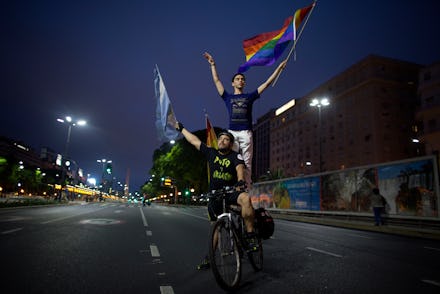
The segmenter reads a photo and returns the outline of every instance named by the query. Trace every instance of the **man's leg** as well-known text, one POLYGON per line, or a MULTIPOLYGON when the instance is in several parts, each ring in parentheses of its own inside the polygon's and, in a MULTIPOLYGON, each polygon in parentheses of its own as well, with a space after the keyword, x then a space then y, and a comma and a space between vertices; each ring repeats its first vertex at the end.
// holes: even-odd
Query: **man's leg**
POLYGON ((240 131, 235 131, 229 130, 234 136, 235 140, 233 150, 242 154, 244 162, 246 167, 245 172, 245 179, 248 189, 251 189, 252 184, 252 180, 251 176, 252 172, 252 168, 253 146, 253 136, 252 131, 248 130, 240 131))
POLYGON ((246 228, 246 231, 249 233, 253 232, 254 226, 254 210, 248 193, 244 192, 238 196, 237 203, 241 206, 241 210, 242 216, 244 220, 246 228))

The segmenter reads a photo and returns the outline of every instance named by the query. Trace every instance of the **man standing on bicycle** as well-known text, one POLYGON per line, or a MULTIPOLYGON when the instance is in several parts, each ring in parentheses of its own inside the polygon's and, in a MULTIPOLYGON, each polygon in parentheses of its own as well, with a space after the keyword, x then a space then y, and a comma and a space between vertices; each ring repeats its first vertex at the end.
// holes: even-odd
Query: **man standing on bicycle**
MULTIPOLYGON (((196 136, 183 127, 182 123, 176 122, 175 128, 184 136, 187 141, 204 154, 207 159, 210 173, 210 183, 209 187, 210 191, 214 190, 218 190, 226 186, 245 186, 245 166, 242 155, 232 150, 234 142, 234 136, 230 133, 226 131, 222 132, 218 135, 218 150, 214 148, 209 147, 196 136)), ((241 205, 241 213, 245 223, 247 234, 247 240, 250 248, 255 246, 254 221, 254 211, 249 194, 242 190, 238 190, 234 193, 229 194, 226 200, 226 204, 241 205)), ((221 204, 208 202, 208 209, 210 221, 215 221, 218 213, 222 211, 221 204)))

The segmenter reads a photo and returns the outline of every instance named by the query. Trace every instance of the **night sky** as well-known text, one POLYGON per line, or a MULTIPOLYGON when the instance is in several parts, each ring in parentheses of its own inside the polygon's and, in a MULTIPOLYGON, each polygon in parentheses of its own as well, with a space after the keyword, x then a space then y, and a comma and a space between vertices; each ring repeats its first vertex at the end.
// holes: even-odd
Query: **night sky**
MULTIPOLYGON (((227 128, 226 109, 213 84, 209 65, 202 55, 206 50, 212 54, 226 90, 231 90, 230 79, 244 59, 242 41, 257 34, 280 29, 285 19, 299 8, 309 5, 313 1, 285 0, 260 1, 250 0, 207 1, 203 0, 165 0, 95 1, 15 0, 0 3, 1 26, 0 69, 1 104, 0 135, 23 141, 38 150, 45 145, 60 153, 64 151, 68 127, 58 122, 56 118, 70 115, 74 118, 87 120, 87 126, 72 130, 69 154, 85 172, 96 178, 100 177, 102 166, 95 161, 102 158, 112 159, 117 180, 125 181, 126 171, 130 169, 130 189, 136 191, 150 176, 153 151, 160 146, 155 129, 155 103, 153 83, 153 67, 158 65, 177 117, 190 130, 196 131, 205 127, 204 111, 208 112, 212 125, 227 128)), ((440 17, 438 0, 407 1, 403 0, 336 1, 320 0, 317 4, 297 45, 296 62, 292 58, 275 86, 268 89, 254 105, 254 119, 294 98, 299 98, 369 54, 375 54, 426 65, 440 60, 440 17)), ((276 67, 252 67, 247 73, 247 90, 252 91, 263 82, 276 67)))

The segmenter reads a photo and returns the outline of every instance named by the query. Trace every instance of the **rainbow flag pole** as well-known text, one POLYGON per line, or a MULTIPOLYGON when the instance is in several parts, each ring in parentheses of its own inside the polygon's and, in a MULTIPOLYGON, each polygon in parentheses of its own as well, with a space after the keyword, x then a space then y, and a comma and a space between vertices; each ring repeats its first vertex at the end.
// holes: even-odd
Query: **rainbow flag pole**
MULTIPOLYGON (((316 0, 312 3, 311 7, 312 6, 310 10, 307 14, 306 18, 303 25, 302 26, 300 31, 294 40, 294 42, 290 51, 286 59, 287 60, 289 60, 292 53, 295 52, 296 45, 308 21, 308 20, 314 9, 317 1, 316 0)), ((303 9, 299 9, 295 12, 294 19, 294 27, 298 21, 298 25, 302 20, 301 16, 301 13, 303 9)), ((276 77, 273 83, 272 82, 272 87, 275 85, 282 71, 283 70, 281 70, 276 77)))

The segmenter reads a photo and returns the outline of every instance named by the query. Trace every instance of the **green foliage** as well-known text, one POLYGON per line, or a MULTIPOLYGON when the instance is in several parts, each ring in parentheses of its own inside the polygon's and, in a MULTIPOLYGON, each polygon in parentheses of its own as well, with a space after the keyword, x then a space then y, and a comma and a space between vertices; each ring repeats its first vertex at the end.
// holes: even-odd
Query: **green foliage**
MULTIPOLYGON (((153 165, 149 173, 156 176, 151 181, 145 184, 142 188, 142 192, 152 197, 157 195, 164 191, 169 191, 168 187, 161 187, 160 182, 160 177, 169 177, 173 179, 173 184, 177 186, 178 190, 182 191, 190 186, 195 189, 196 193, 203 193, 208 190, 207 175, 207 166, 205 157, 193 146, 182 137, 173 146, 165 142, 160 148, 155 150, 153 156, 153 165)), ((206 130, 200 130, 193 133, 203 142, 206 142, 206 130)))

